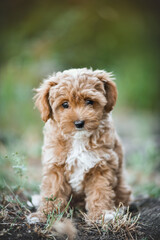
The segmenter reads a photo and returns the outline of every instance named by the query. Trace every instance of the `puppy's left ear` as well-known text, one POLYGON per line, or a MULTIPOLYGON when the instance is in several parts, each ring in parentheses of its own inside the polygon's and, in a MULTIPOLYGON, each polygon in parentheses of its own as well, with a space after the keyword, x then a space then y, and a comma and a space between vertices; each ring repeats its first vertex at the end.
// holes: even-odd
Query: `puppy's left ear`
POLYGON ((105 107, 105 109, 108 113, 109 112, 112 110, 116 103, 117 97, 117 91, 116 84, 112 81, 106 81, 108 82, 104 82, 104 86, 106 93, 107 103, 105 107))
POLYGON ((112 77, 112 73, 104 72, 106 71, 102 71, 96 70, 98 71, 94 71, 96 72, 96 77, 97 75, 98 79, 102 81, 104 85, 105 95, 106 95, 107 103, 105 107, 106 112, 110 112, 112 110, 116 103, 117 97, 117 89, 116 85, 113 80, 115 79, 112 77))
POLYGON ((52 110, 49 101, 49 94, 50 88, 57 84, 51 79, 47 79, 49 80, 45 80, 38 89, 34 89, 36 92, 36 94, 33 99, 35 100, 35 105, 38 109, 40 111, 42 120, 45 122, 50 118, 52 117, 52 110))

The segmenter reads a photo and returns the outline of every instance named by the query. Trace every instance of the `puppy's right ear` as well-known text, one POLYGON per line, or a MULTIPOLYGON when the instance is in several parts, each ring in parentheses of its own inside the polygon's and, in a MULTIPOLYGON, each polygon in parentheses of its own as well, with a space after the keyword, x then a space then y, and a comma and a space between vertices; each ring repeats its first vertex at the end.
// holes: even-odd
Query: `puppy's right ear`
POLYGON ((36 94, 33 99, 35 100, 35 105, 38 109, 40 111, 42 120, 45 122, 50 118, 52 117, 52 110, 49 101, 49 94, 50 88, 57 84, 51 79, 44 81, 39 88, 35 89, 36 93, 36 94))

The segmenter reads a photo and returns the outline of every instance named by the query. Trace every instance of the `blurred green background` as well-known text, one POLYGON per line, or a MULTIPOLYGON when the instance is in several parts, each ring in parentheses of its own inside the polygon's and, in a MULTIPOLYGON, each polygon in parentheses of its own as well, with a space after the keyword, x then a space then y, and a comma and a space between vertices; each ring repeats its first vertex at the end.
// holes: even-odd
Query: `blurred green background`
POLYGON ((90 67, 111 71, 115 74, 119 95, 118 101, 114 111, 114 117, 117 128, 126 149, 126 163, 128 170, 128 181, 132 186, 135 194, 148 194, 152 196, 160 196, 160 156, 159 152, 160 140, 159 111, 160 106, 159 95, 159 84, 160 70, 159 66, 160 52, 159 1, 124 1, 94 0, 90 1, 78 0, 63 1, 47 0, 13 0, 5 0, 0 3, 0 105, 0 189, 4 190, 7 185, 17 188, 22 188, 37 191, 41 176, 41 165, 40 160, 42 140, 42 131, 43 123, 38 112, 33 109, 33 93, 32 89, 38 86, 42 79, 53 72, 70 68, 90 67))

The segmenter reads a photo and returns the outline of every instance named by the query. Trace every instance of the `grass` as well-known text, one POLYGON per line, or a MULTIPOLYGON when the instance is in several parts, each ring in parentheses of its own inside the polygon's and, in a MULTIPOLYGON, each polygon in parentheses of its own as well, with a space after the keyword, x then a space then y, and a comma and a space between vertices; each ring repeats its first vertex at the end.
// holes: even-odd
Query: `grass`
POLYGON ((127 166, 131 175, 130 182, 132 186, 133 184, 134 190, 134 195, 147 195, 153 197, 159 197, 160 195, 160 185, 158 184, 159 174, 159 160, 160 152, 158 148, 156 147, 155 143, 150 140, 146 145, 146 147, 144 143, 142 149, 140 146, 140 149, 130 154, 128 158, 127 166))
POLYGON ((138 222, 140 215, 139 213, 137 216, 133 216, 133 215, 129 210, 129 206, 126 211, 122 204, 120 204, 118 208, 117 210, 116 208, 116 213, 115 218, 108 223, 106 224, 103 219, 102 222, 102 228, 105 232, 109 232, 109 231, 115 234, 118 232, 120 232, 121 236, 121 238, 127 239, 127 237, 134 240, 134 238, 133 234, 138 228, 138 222))
POLYGON ((132 239, 134 240, 134 234, 138 229, 138 222, 140 215, 141 214, 139 214, 135 216, 129 211, 129 207, 127 208, 123 206, 124 205, 120 203, 119 207, 116 210, 115 208, 115 213, 116 213, 113 219, 107 222, 105 222, 104 217, 104 215, 102 215, 102 219, 96 223, 87 217, 87 214, 81 211, 80 212, 83 217, 85 220, 86 221, 95 228, 96 228, 100 236, 101 235, 104 233, 109 239, 109 235, 112 234, 116 236, 117 234, 120 239, 132 239))
MULTIPOLYGON (((0 232, 1 236, 5 236, 6 234, 10 234, 17 231, 22 232, 24 236, 32 234, 32 237, 36 235, 38 239, 42 237, 42 239, 55 239, 59 235, 56 230, 56 223, 62 222, 63 229, 62 233, 67 232, 65 228, 65 222, 64 218, 72 220, 74 213, 74 218, 77 218, 77 222, 81 227, 81 231, 94 231, 95 234, 108 236, 111 234, 127 239, 127 237, 131 237, 128 239, 135 239, 131 236, 135 233, 136 229, 137 231, 139 215, 134 217, 129 211, 128 207, 123 215, 121 209, 117 209, 116 215, 114 219, 107 223, 105 223, 102 218, 102 222, 97 224, 95 223, 88 225, 84 223, 82 217, 80 217, 79 213, 74 211, 70 208, 70 204, 72 197, 69 200, 66 206, 62 212, 60 209, 61 204, 49 214, 47 214, 47 220, 46 224, 41 224, 29 225, 26 221, 26 216, 33 210, 30 206, 26 204, 27 201, 22 200, 22 196, 15 195, 9 187, 10 193, 9 195, 2 195, 0 199, 0 229, 2 226, 4 230, 0 232)), ((81 212, 82 216, 86 218, 86 214, 81 212)), ((52 198, 46 201, 56 201, 52 198)))
MULTIPOLYGON (((46 231, 51 231, 52 228, 54 223, 57 222, 61 221, 64 216, 68 218, 72 219, 73 215, 73 209, 72 209, 68 206, 70 206, 71 199, 72 201, 72 196, 71 196, 66 206, 62 212, 61 209, 61 202, 58 203, 58 205, 51 213, 47 214, 47 218, 46 227, 45 226, 46 231)), ((47 199, 47 201, 52 201, 54 205, 54 200, 55 202, 56 198, 49 198, 51 199, 47 199)))
MULTIPOLYGON (((53 239, 57 239, 54 237, 58 235, 53 227, 54 223, 61 222, 63 216, 64 217, 69 219, 73 219, 72 218, 73 211, 72 211, 69 206, 71 199, 71 197, 64 210, 65 211, 60 211, 60 206, 49 214, 47 214, 47 220, 46 224, 38 224, 30 226, 28 224, 26 221, 26 216, 32 212, 33 208, 26 204, 27 202, 27 198, 23 194, 19 195, 14 193, 10 188, 9 186, 6 187, 10 190, 9 191, 8 195, 5 194, 1 195, 0 200, 0 228, 4 227, 4 231, 0 231, 0 236, 5 236, 3 235, 9 234, 10 236, 10 232, 14 231, 14 232, 19 229, 23 232, 25 238, 25 235, 28 231, 33 233, 32 234, 36 233, 38 238, 39 237, 43 237, 45 240, 46 238, 53 239)), ((47 200, 51 202, 51 199, 47 200)), ((13 238, 14 240, 14 235, 13 238)))
POLYGON ((0 155, 0 173, 1 171, 0 178, 0 191, 3 192, 8 192, 9 188, 14 192, 24 192, 24 194, 29 195, 29 192, 38 192, 38 184, 31 180, 30 182, 28 175, 27 162, 25 157, 20 154, 16 153, 6 156, 0 155))

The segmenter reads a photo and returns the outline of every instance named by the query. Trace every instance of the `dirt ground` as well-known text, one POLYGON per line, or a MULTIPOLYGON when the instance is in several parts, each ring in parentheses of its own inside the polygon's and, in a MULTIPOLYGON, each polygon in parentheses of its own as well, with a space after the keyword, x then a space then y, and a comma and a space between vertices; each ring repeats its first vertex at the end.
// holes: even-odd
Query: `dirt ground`
MULTIPOLYGON (((84 239, 99 240, 119 240, 126 239, 155 240, 160 240, 160 199, 148 198, 144 199, 136 199, 130 206, 129 211, 132 217, 133 218, 139 214, 139 218, 135 225, 130 228, 126 226, 122 226, 118 229, 114 230, 108 227, 108 229, 104 230, 100 226, 96 225, 92 225, 90 226, 86 224, 81 214, 74 214, 73 217, 75 224, 76 228, 78 229, 76 238, 74 239, 80 240, 84 239)), ((59 240, 68 239, 67 236, 58 236, 56 232, 52 231, 46 231, 46 224, 35 224, 29 225, 26 221, 26 215, 28 215, 30 210, 35 212, 34 208, 30 209, 14 198, 10 199, 10 200, 5 197, 2 197, 0 205, 1 210, 0 213, 0 240, 12 240, 16 239, 21 240, 41 240, 50 239, 59 240)))

